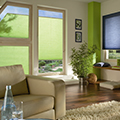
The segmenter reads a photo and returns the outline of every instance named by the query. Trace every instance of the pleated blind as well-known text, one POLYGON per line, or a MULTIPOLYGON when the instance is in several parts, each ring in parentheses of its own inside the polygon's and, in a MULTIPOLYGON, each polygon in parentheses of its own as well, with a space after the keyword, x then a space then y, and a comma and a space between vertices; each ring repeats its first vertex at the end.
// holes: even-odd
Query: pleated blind
POLYGON ((103 49, 109 49, 107 50, 112 49, 120 49, 120 12, 116 12, 118 13, 115 13, 103 16, 103 49))
POLYGON ((53 12, 49 11, 39 10, 39 60, 62 60, 63 56, 63 24, 62 13, 57 12, 53 12))

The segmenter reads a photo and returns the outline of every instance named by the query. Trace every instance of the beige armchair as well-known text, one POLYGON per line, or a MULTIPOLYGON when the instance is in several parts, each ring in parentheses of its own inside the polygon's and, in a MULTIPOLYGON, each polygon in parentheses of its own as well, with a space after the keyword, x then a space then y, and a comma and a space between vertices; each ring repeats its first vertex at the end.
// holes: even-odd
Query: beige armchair
POLYGON ((14 97, 14 101, 23 101, 23 113, 24 119, 29 118, 40 118, 57 119, 65 115, 66 111, 66 103, 65 88, 65 84, 62 80, 58 79, 49 78, 41 77, 30 75, 25 75, 23 70, 22 65, 12 65, 14 66, 10 66, 0 67, 0 100, 4 99, 5 90, 5 86, 8 85, 12 85, 12 92, 14 97))

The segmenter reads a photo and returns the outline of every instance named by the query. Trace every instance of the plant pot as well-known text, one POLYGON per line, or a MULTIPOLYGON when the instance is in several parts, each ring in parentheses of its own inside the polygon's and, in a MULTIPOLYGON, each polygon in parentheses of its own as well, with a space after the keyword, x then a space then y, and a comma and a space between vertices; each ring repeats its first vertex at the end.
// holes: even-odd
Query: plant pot
POLYGON ((87 85, 88 83, 87 78, 83 77, 80 77, 79 80, 79 85, 87 85))

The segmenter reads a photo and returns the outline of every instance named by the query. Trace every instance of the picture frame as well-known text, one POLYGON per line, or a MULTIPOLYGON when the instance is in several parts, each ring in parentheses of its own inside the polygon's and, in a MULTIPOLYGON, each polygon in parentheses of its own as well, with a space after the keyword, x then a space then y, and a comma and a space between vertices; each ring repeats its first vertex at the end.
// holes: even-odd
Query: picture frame
POLYGON ((82 30, 82 20, 80 19, 75 19, 75 29, 78 30, 82 30))
POLYGON ((82 32, 76 31, 75 34, 75 42, 82 42, 82 32))

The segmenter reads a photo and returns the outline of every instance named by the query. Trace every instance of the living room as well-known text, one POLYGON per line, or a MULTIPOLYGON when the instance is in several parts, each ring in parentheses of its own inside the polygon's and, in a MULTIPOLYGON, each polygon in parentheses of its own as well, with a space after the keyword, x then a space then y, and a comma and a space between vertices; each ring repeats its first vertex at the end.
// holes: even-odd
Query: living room
MULTIPOLYGON (((68 64, 70 64, 70 60, 71 50, 73 47, 78 48, 84 41, 88 42, 88 45, 92 45, 92 44, 96 43, 100 49, 99 53, 98 51, 99 57, 96 62, 104 61, 109 63, 113 66, 117 65, 117 60, 114 60, 106 59, 105 52, 106 54, 106 50, 102 50, 102 17, 109 14, 119 12, 119 8, 120 0, 105 0, 101 2, 97 2, 81 0, 80 1, 76 0, 77 1, 69 0, 59 0, 61 1, 55 0, 29 0, 29 3, 28 0, 3 0, 1 1, 0 2, 1 10, 3 9, 2 6, 6 4, 3 4, 7 2, 12 2, 12 4, 21 4, 25 5, 30 6, 31 13, 30 19, 31 19, 29 35, 30 39, 27 41, 23 43, 24 42, 16 42, 16 40, 12 40, 11 38, 7 40, 3 39, 5 38, 0 38, 0 46, 15 46, 28 46, 29 48, 29 60, 29 68, 29 72, 27 73, 35 75, 39 75, 38 68, 39 68, 38 57, 38 13, 38 7, 42 7, 62 10, 65 11, 65 15, 64 34, 64 42, 65 40, 64 49, 64 75, 70 76, 74 76, 73 75, 72 67, 68 64), (81 19, 82 21, 82 29, 80 30, 75 30, 75 19, 81 19), (75 32, 78 31, 82 32, 82 42, 75 42, 75 32), (91 20, 96 20, 96 16, 100 19, 97 19, 97 23, 91 20), (99 15, 94 12, 97 10, 99 9, 99 15), (95 7, 99 5, 100 8, 95 7), (95 13, 95 16, 93 14, 91 13, 95 13), (97 26, 95 25, 98 24, 97 26), (10 40, 12 41, 7 41, 10 40)), ((98 75, 98 78, 113 81, 119 81, 119 71, 106 70, 102 69, 101 72, 98 70, 96 70, 98 75)), ((5 65, 9 65, 9 62, 8 64, 5 65)), ((2 59, 1 57, 0 60, 2 59)))
MULTIPOLYGON (((16 3, 21 3, 25 4, 32 5, 32 23, 31 25, 32 29, 30 32, 31 33, 32 32, 31 38, 32 44, 29 42, 27 46, 29 46, 29 64, 29 73, 31 74, 38 75, 38 66, 39 66, 37 61, 38 61, 38 50, 37 29, 37 8, 38 6, 45 7, 57 8, 61 10, 65 10, 65 25, 64 30, 65 28, 64 39, 65 40, 64 47, 64 74, 67 75, 73 75, 72 68, 69 64, 70 64, 70 60, 71 50, 73 47, 78 48, 82 42, 86 41, 87 42, 88 40, 88 46, 90 43, 90 45, 94 43, 91 43, 96 41, 97 40, 92 40, 91 42, 91 34, 96 37, 93 39, 97 39, 98 45, 99 48, 101 49, 99 55, 97 62, 103 61, 105 62, 109 62, 112 66, 117 64, 117 60, 112 60, 106 59, 105 54, 105 50, 102 50, 102 21, 102 16, 109 14, 114 13, 119 11, 119 5, 118 7, 119 1, 120 0, 117 0, 114 2, 111 0, 104 1, 100 3, 98 2, 100 4, 101 8, 99 8, 101 15, 97 17, 100 17, 99 25, 101 26, 100 28, 93 28, 93 30, 99 29, 98 30, 97 36, 94 35, 95 32, 91 33, 90 27, 92 27, 97 23, 93 23, 92 26, 90 26, 92 21, 89 21, 95 16, 92 16, 90 15, 93 13, 91 12, 90 14, 89 7, 93 6, 89 4, 91 3, 90 2, 76 1, 71 1, 73 0, 67 1, 51 1, 41 1, 43 0, 35 1, 28 1, 30 2, 23 0, 24 1, 20 0, 20 1, 17 0, 16 3), (82 21, 82 30, 78 30, 81 32, 82 32, 82 41, 81 43, 77 42, 75 42, 75 31, 76 33, 75 26, 75 19, 81 19, 82 21), (91 16, 89 19, 88 16, 91 16)), ((111 79, 118 80, 119 76, 118 71, 114 71, 102 70, 101 73, 101 75, 97 75, 100 77, 98 78, 109 80, 111 79), (112 74, 111 73, 111 72, 115 74, 114 75, 112 74)), ((3 41, 6 41, 1 38, 2 44, 4 45, 10 44, 3 41)), ((0 3, 2 5, 6 2, 5 0, 2 0, 0 3)), ((7 1, 14 2, 16 1, 8 0, 7 1)), ((94 6, 95 6, 96 2, 94 2, 94 6)), ((95 7, 93 7, 94 8, 95 10, 95 7)))

